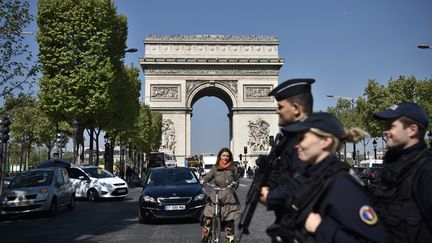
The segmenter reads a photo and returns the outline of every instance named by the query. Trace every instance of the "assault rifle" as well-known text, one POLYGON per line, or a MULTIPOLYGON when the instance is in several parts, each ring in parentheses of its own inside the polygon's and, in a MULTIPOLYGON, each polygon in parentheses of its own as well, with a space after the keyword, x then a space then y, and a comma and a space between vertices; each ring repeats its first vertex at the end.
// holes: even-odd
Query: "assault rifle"
POLYGON ((255 211, 257 204, 261 194, 261 188, 267 185, 271 174, 272 169, 275 165, 278 157, 284 148, 287 140, 287 136, 282 136, 278 134, 273 144, 269 155, 262 155, 258 157, 256 161, 257 167, 254 178, 252 182, 248 192, 246 196, 246 200, 244 208, 241 214, 241 217, 238 226, 240 233, 238 239, 239 243, 243 234, 249 234, 249 227, 250 223, 255 211))

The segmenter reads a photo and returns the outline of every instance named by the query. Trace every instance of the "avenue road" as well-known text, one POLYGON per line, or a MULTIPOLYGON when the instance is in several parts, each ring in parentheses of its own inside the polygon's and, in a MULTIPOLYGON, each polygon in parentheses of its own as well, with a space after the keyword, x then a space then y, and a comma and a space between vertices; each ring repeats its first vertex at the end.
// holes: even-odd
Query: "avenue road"
MULTIPOLYGON (((0 243, 43 243, 76 242, 90 243, 103 242, 119 242, 138 243, 153 242, 176 243, 199 242, 201 225, 195 220, 167 220, 154 222, 150 224, 139 224, 137 215, 138 209, 138 199, 141 188, 130 188, 129 196, 123 200, 105 201, 97 202, 77 201, 76 208, 72 211, 65 209, 60 209, 57 215, 53 217, 46 217, 42 215, 20 216, 9 217, 0 221, 0 243)), ((264 230, 274 221, 273 212, 268 211, 259 204, 250 227, 252 234, 243 236, 242 242, 271 242, 264 230)), ((242 179, 237 191, 241 202, 244 203, 245 195, 252 180, 248 179, 242 179)))

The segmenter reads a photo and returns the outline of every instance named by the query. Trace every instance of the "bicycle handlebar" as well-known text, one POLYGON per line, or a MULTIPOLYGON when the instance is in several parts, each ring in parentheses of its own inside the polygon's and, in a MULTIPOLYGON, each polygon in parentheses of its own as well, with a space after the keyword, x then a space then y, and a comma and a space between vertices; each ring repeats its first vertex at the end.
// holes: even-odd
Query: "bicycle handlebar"
POLYGON ((207 186, 216 191, 224 191, 236 185, 237 183, 237 181, 233 181, 233 182, 228 185, 228 186, 224 188, 213 186, 210 184, 206 183, 205 186, 207 186))

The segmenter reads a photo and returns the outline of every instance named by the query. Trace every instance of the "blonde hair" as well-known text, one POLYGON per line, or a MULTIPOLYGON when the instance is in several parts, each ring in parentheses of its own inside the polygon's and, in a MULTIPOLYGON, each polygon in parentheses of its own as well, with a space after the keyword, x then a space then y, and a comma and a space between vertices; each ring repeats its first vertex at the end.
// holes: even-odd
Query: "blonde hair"
MULTIPOLYGON (((342 139, 342 140, 350 142, 357 142, 361 140, 361 139, 370 135, 367 132, 360 128, 354 127, 356 128, 344 128, 344 135, 342 139)), ((337 152, 339 150, 342 143, 341 139, 337 138, 332 134, 328 133, 316 128, 310 128, 310 130, 309 131, 321 137, 328 137, 332 138, 333 142, 332 144, 331 151, 333 154, 337 152)))

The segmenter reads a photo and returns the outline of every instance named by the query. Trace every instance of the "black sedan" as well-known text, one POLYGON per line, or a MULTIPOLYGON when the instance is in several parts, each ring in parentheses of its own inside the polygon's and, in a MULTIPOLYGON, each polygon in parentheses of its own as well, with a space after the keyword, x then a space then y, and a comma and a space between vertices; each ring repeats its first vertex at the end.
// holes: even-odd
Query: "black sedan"
POLYGON ((145 179, 143 189, 139 199, 139 210, 138 214, 140 223, 145 223, 152 219, 161 218, 194 218, 199 219, 204 208, 207 198, 203 191, 198 179, 191 169, 182 167, 177 167, 173 168, 153 168, 149 170, 145 179))

